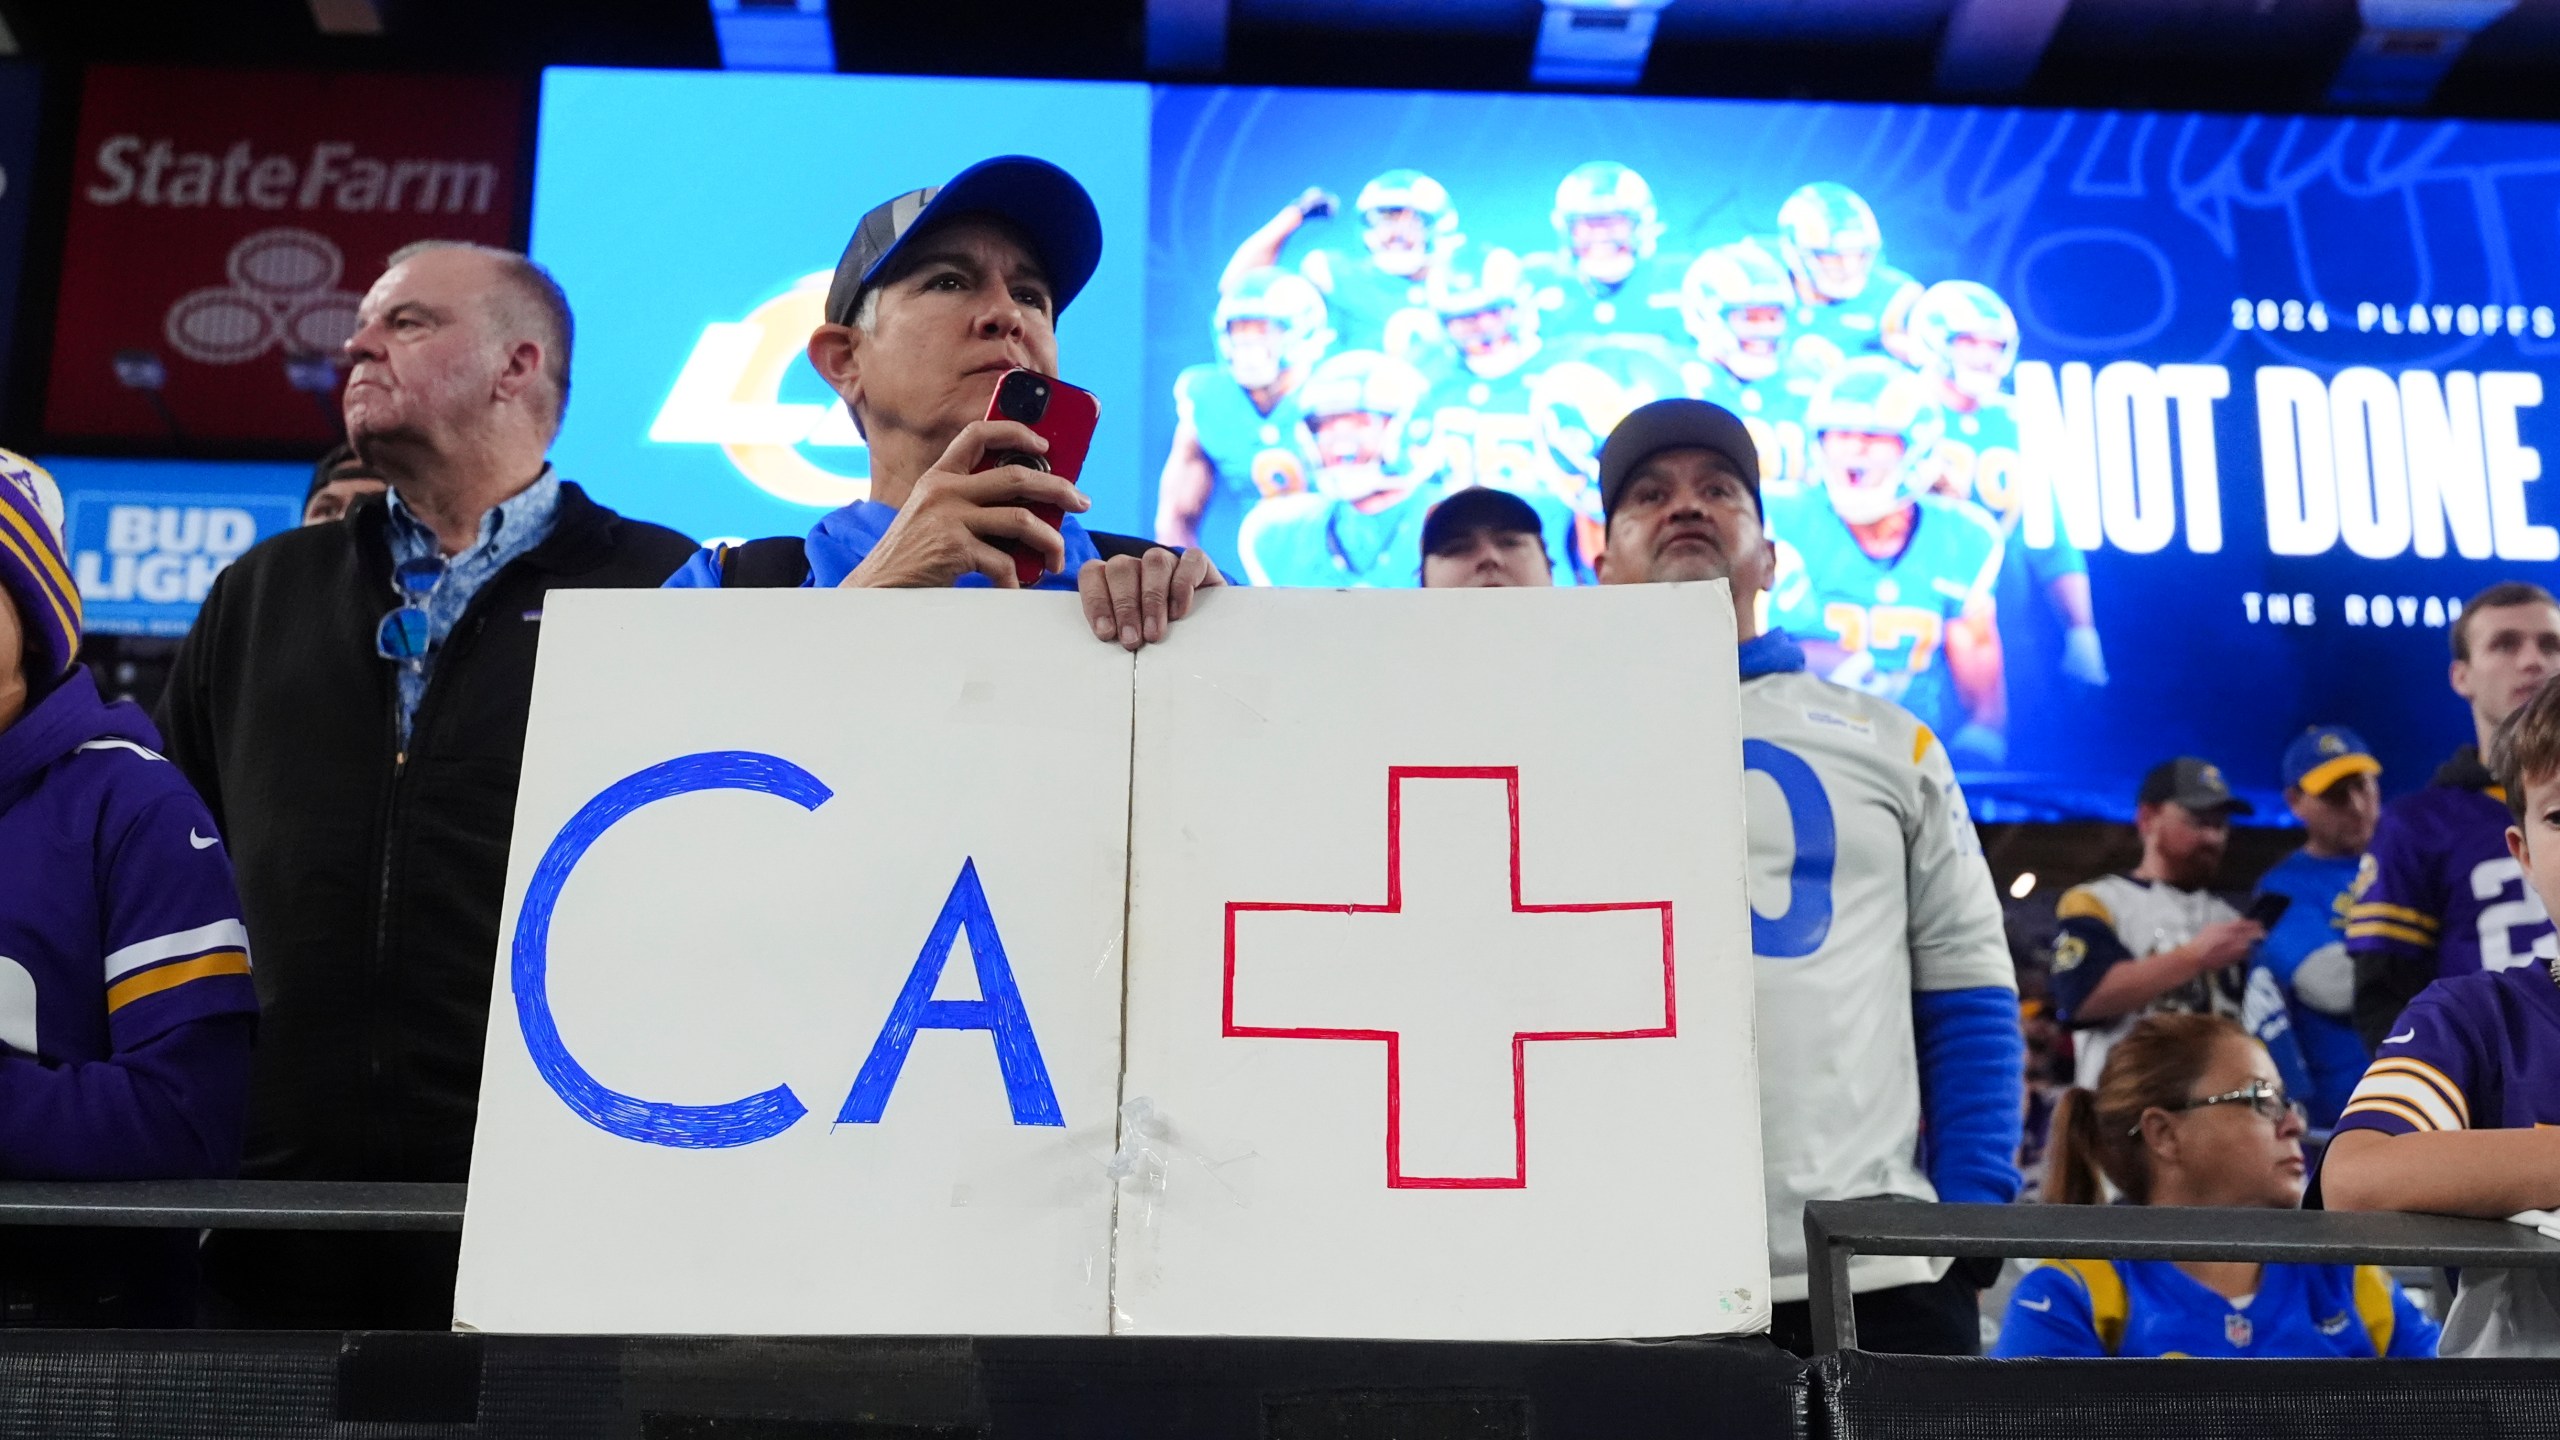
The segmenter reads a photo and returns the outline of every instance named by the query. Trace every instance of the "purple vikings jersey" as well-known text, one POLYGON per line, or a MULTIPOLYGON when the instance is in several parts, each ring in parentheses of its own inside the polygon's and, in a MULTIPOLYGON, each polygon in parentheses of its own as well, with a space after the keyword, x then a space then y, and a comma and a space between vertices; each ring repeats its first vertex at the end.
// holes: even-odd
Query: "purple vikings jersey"
POLYGON ((2382 815, 2356 880, 2347 934, 2348 949, 2364 969, 2381 962, 2446 978, 2549 961, 2556 955, 2553 923, 2505 845, 2510 812, 2468 747, 2440 770, 2429 787, 2394 802, 2382 815))
MULTIPOLYGON (((176 768, 156 753, 157 733, 134 705, 101 703, 89 672, 78 668, 0 734, 0 1135, 41 1097, 36 1089, 12 1090, 11 1066, 31 1061, 54 1073, 111 1060, 194 1020, 257 1013, 246 934, 225 848, 203 802, 176 768)), ((115 1134, 115 1116, 85 1111, 49 1121, 59 1133, 65 1120, 115 1134)), ((0 1153, 0 1175, 28 1175, 33 1159, 0 1153)), ((93 1174, 115 1174, 116 1156, 100 1152, 93 1174)))
POLYGON ((2429 985, 2403 1012, 2343 1110, 2336 1129, 2376 1129, 2390 1134, 2477 1129, 2527 1129, 2560 1122, 2560 987, 2544 967, 2536 965, 2450 977, 2429 985))

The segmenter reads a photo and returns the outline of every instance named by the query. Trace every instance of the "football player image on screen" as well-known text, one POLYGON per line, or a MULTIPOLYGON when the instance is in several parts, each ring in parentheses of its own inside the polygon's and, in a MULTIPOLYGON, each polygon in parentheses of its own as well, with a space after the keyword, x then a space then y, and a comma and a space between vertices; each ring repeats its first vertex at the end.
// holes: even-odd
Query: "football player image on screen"
POLYGON ((1770 506, 1770 526, 1796 550, 1803 569, 1772 600, 1772 620, 1802 641, 1811 663, 1832 679, 1901 702, 1939 735, 1960 766, 1993 766, 2005 759, 2005 698, 1994 589, 2005 549, 1997 527, 1978 507, 1929 492, 1920 463, 1943 433, 1945 418, 1925 379, 1880 356, 1850 361, 1813 396, 1806 416, 1819 488, 1770 506))
POLYGON ((1859 194, 1835 182, 1818 182, 1800 187, 1782 204, 1778 217, 1778 249, 1794 280, 1798 303, 1793 318, 1797 333, 1796 346, 1806 352, 1810 368, 1827 369, 1832 356, 1850 360, 1864 354, 1885 353, 1916 364, 1902 331, 1907 312, 1922 290, 1910 275, 1882 261, 1883 237, 1874 212, 1859 194))
POLYGON ((1786 369, 1789 316, 1797 300, 1793 280, 1784 265, 1757 241, 1746 240, 1706 250, 1685 270, 1680 289, 1682 318, 1695 356, 1682 367, 1689 395, 1726 407, 1744 421, 1758 448, 1763 494, 1792 494, 1805 484, 1806 461, 1801 412, 1818 379, 1786 369))
POLYGON ((1424 519, 1444 490, 1423 456, 1408 445, 1414 414, 1426 387, 1421 375, 1402 360, 1371 350, 1346 350, 1318 363, 1299 393, 1301 440, 1312 468, 1310 490, 1265 499, 1246 515, 1238 540, 1244 569, 1252 584, 1373 587, 1418 587, 1424 519))
POLYGON ((1912 306, 1906 330, 1948 418, 1945 434, 1926 461, 1933 487, 1941 494, 1977 502, 1998 520, 2007 543, 2007 566, 2022 570, 2035 593, 2043 595, 2065 627, 2061 664, 2065 675, 2097 687, 2108 679, 2094 613, 2086 559, 2055 523, 2051 546, 2031 548, 2020 534, 2019 428, 2006 384, 2017 358, 2019 330, 2011 307, 1986 285, 1958 279, 1929 286, 1912 306))
POLYGON ((1682 334, 1678 305, 1679 260, 1657 253, 1662 229, 1651 188, 1639 173, 1617 162, 1594 161, 1574 168, 1559 185, 1550 219, 1560 242, 1556 251, 1527 258, 1523 265, 1542 315, 1542 330, 1551 337, 1612 334, 1651 334, 1678 341, 1682 334))
POLYGON ((1214 561, 1232 563, 1231 538, 1244 510, 1263 497, 1306 489, 1306 476, 1299 446, 1296 394, 1332 340, 1323 299, 1310 282, 1291 272, 1266 268, 1246 272, 1223 292, 1213 318, 1218 362, 1187 367, 1175 380, 1177 424, 1160 482, 1156 540, 1175 547, 1208 544, 1214 561), (1204 532, 1203 519, 1215 507, 1221 521, 1204 532))
MULTIPOLYGON (((1394 169, 1376 176, 1359 191, 1353 205, 1361 226, 1356 246, 1318 246, 1303 253, 1296 268, 1324 295, 1341 348, 1396 351, 1406 333, 1430 330, 1426 287, 1443 258, 1462 242, 1458 214, 1442 184, 1415 169, 1394 169)), ((1340 202, 1328 192, 1312 187, 1239 245, 1224 275, 1227 283, 1254 269, 1277 265, 1288 242, 1309 222, 1333 216, 1340 202)))
POLYGON ((1623 417, 1644 404, 1685 394, 1685 382, 1666 351, 1640 337, 1608 337, 1567 347, 1569 355, 1544 368, 1529 384, 1531 418, 1538 438, 1542 486, 1572 517, 1573 567, 1580 583, 1597 583, 1594 565, 1606 528, 1599 486, 1598 451, 1623 417))
MULTIPOLYGON (((1548 496, 1542 472, 1539 437, 1530 412, 1530 386, 1540 372, 1562 356, 1544 337, 1519 256, 1499 247, 1459 252, 1435 270, 1428 294, 1444 340, 1420 365, 1429 383, 1416 424, 1416 442, 1426 445, 1452 489, 1481 484, 1520 493, 1535 505, 1548 496)), ((1572 557, 1572 513, 1559 503, 1541 512, 1549 517, 1548 544, 1559 586, 1578 583, 1572 557)))

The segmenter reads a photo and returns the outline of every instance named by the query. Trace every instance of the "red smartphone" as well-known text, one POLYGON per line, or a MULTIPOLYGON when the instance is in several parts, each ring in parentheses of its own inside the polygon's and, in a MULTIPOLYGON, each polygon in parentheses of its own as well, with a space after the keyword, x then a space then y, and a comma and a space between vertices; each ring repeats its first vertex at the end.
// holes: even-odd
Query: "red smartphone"
MULTIPOLYGON (((985 418, 1023 423, 1050 442, 1045 456, 1016 451, 989 451, 976 469, 982 471, 1013 463, 1056 474, 1072 483, 1077 480, 1099 416, 1098 400, 1090 392, 1027 369, 1015 368, 1002 374, 985 418)), ((1017 582, 1027 588, 1044 574, 1038 554, 1015 547, 1017 582)), ((1057 506, 1036 504, 1025 507, 1055 529, 1062 523, 1063 511, 1057 506)))

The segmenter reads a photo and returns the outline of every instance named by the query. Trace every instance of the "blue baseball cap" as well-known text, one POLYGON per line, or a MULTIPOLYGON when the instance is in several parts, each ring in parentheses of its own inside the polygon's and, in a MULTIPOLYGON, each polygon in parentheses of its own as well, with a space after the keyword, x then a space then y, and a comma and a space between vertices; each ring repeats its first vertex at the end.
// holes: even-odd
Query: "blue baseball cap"
POLYGON ((1024 231, 1049 279, 1056 311, 1061 313, 1092 276, 1102 252, 1102 229, 1098 213, 1087 191, 1063 168, 1033 157, 1011 155, 982 160, 943 185, 907 192, 871 209, 858 224, 834 272, 823 313, 830 324, 851 324, 863 290, 890 268, 906 241, 944 219, 972 213, 993 214, 1024 231))
POLYGON ((2282 773, 2286 787, 2320 795, 2342 779, 2356 774, 2379 774, 2383 768, 2366 743, 2353 730, 2340 726, 2313 726, 2289 744, 2282 759, 2282 773))

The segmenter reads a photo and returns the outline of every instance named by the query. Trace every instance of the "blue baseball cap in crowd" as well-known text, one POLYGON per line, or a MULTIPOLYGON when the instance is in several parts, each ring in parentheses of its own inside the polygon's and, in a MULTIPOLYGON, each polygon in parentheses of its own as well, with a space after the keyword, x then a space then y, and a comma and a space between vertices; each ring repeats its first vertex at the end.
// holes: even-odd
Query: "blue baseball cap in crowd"
POLYGON ((907 192, 872 209, 859 222, 835 270, 826 301, 825 319, 834 324, 851 324, 862 291, 889 269, 908 239, 943 219, 971 213, 992 214, 1024 231, 1049 279, 1056 311, 1060 314, 1091 278, 1102 252, 1102 222, 1088 193, 1066 170, 1033 156, 998 156, 972 165, 944 185, 907 192))
POLYGON ((2383 767, 2359 734, 2343 726, 2314 726, 2288 744, 2281 763, 2285 787, 2320 795, 2344 778, 2361 774, 2379 775, 2383 767))

